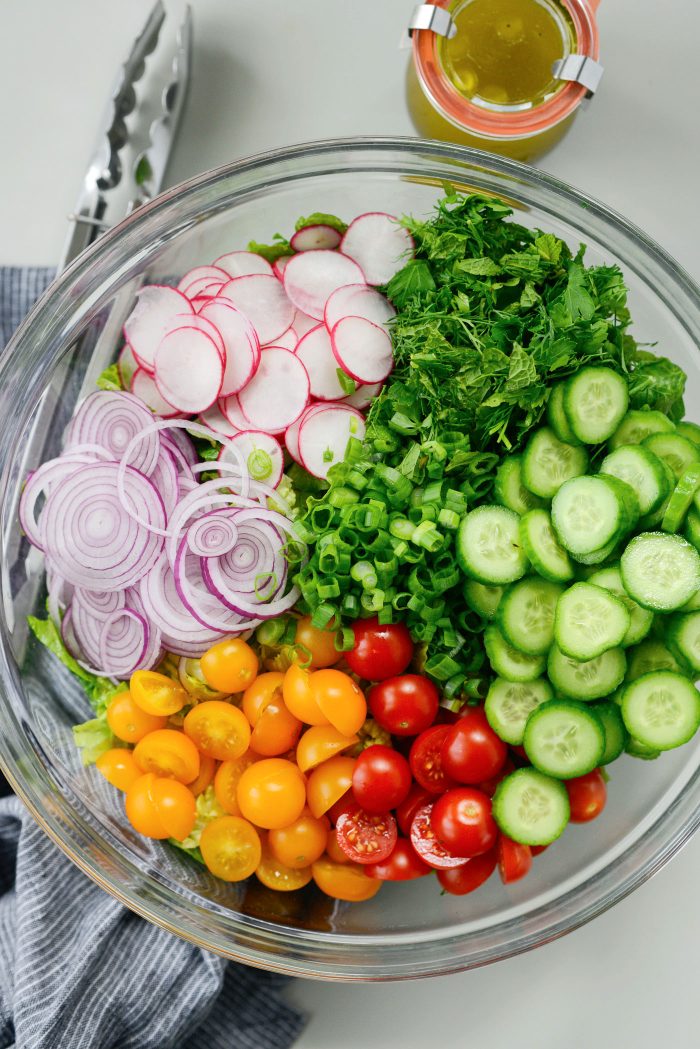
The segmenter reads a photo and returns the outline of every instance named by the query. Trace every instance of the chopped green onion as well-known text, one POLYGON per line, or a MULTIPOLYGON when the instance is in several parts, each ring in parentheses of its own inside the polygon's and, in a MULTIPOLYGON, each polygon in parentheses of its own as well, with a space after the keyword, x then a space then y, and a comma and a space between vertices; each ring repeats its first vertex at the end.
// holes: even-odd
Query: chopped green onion
POLYGON ((331 605, 324 603, 318 606, 313 613, 311 622, 313 626, 319 629, 323 629, 327 627, 336 614, 336 609, 331 605))
POLYGON ((451 509, 444 507, 440 511, 438 517, 438 522, 442 527, 454 530, 458 528, 461 518, 460 514, 451 509))
POLYGON ((355 635, 351 627, 343 627, 336 631, 335 638, 335 647, 337 651, 342 652, 349 651, 353 649, 355 645, 355 635))

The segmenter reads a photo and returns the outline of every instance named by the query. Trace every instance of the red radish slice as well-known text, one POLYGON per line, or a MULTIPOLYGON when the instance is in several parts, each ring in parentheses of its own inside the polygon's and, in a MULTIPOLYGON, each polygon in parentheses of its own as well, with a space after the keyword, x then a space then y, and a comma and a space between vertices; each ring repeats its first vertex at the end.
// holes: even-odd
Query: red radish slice
POLYGON ((165 286, 153 285, 142 288, 137 297, 137 303, 124 324, 124 335, 141 367, 153 373, 155 353, 162 339, 171 326, 174 317, 182 313, 194 315, 194 311, 187 297, 175 289, 165 286))
MULTIPOLYGON (((215 266, 198 266, 187 272, 178 283, 177 289, 187 296, 190 300, 202 294, 213 285, 220 287, 231 278, 226 271, 215 266)), ((211 295, 216 292, 207 292, 211 295)))
POLYGON ((201 331, 211 339, 215 344, 224 364, 226 363, 226 347, 222 336, 216 325, 212 322, 210 318, 204 317, 198 314, 191 316, 181 314, 174 319, 169 329, 173 331, 185 327, 195 328, 201 331))
POLYGON ((296 334, 299 340, 309 331, 318 326, 318 320, 309 316, 301 311, 297 310, 292 323, 292 329, 296 334))
POLYGON ((141 400, 150 409, 157 415, 164 418, 171 418, 180 414, 177 409, 163 398, 152 376, 143 369, 138 369, 133 375, 130 387, 131 392, 141 400))
POLYGON ((221 296, 229 299, 248 319, 254 327, 261 345, 271 344, 290 327, 294 316, 294 307, 287 296, 283 286, 277 278, 272 275, 253 274, 234 278, 221 289, 221 296))
POLYGON ((282 256, 272 264, 272 269, 274 274, 279 280, 283 280, 283 274, 287 264, 292 256, 288 255, 289 256, 282 256))
POLYGON ((303 467, 303 463, 300 456, 298 440, 299 429, 306 419, 312 414, 319 411, 323 411, 329 405, 323 403, 309 405, 297 420, 287 428, 284 434, 284 442, 288 452, 291 456, 299 465, 303 467))
POLYGON ((290 244, 295 252, 300 252, 325 249, 334 250, 339 246, 342 236, 338 230, 325 224, 314 224, 300 229, 291 237, 290 244))
POLYGON ((225 438, 230 438, 239 432, 239 428, 234 426, 222 412, 218 402, 201 414, 200 419, 201 424, 210 428, 211 430, 225 438))
POLYGON ((278 337, 272 345, 289 350, 293 352, 296 350, 299 340, 293 328, 289 328, 284 334, 278 337))
POLYGON ((366 431, 365 422, 360 412, 346 405, 325 406, 324 410, 309 414, 300 426, 298 437, 299 452, 305 469, 314 476, 325 479, 331 466, 344 460, 349 440, 353 437, 362 440, 366 431))
POLYGON ((203 412, 213 404, 217 398, 222 385, 224 366, 220 352, 214 340, 201 329, 191 326, 172 330, 162 339, 155 356, 155 380, 161 395, 179 411, 191 414, 203 412))
POLYGON ((342 399, 342 403, 349 405, 359 410, 363 410, 368 407, 379 393, 383 387, 383 383, 380 382, 372 384, 360 384, 352 394, 342 399))
POLYGON ((365 285, 349 285, 338 289, 330 297, 326 305, 324 316, 324 321, 329 331, 333 330, 338 321, 348 316, 361 317, 379 326, 385 327, 387 321, 396 316, 396 311, 389 301, 375 289, 365 285))
POLYGON ((190 300, 192 306, 195 312, 199 313, 202 308, 207 304, 212 301, 212 296, 208 295, 199 295, 190 300))
POLYGON ((339 366, 333 352, 330 335, 324 325, 320 325, 306 334, 299 342, 295 353, 303 363, 309 376, 311 396, 324 401, 333 401, 341 399, 347 394, 338 377, 339 366))
POLYGON ((286 266, 283 276, 284 286, 288 296, 298 309, 319 321, 323 319, 326 302, 332 293, 340 287, 348 284, 365 283, 364 275, 359 267, 353 260, 337 251, 318 250, 304 252, 294 256, 286 266))
POLYGON ((237 393, 225 398, 221 398, 218 403, 218 407, 224 416, 229 422, 236 432, 250 429, 250 422, 242 412, 237 393))
POLYGON ((223 341, 225 356, 225 366, 224 377, 220 396, 225 397, 235 393, 242 389, 255 373, 260 359, 260 348, 255 330, 246 316, 232 305, 228 298, 220 297, 211 300, 200 310, 199 317, 208 321, 216 327, 223 341))
POLYGON ((117 361, 117 369, 122 385, 125 389, 129 389, 133 375, 139 367, 138 362, 135 357, 129 343, 125 343, 120 352, 117 361))
POLYGON ((367 320, 357 317, 347 317, 340 320, 331 333, 331 341, 334 354, 338 363, 352 378, 361 383, 377 383, 387 378, 393 367, 393 356, 391 339, 385 330, 367 320))
POLYGON ((250 476, 254 480, 276 488, 282 478, 284 467, 284 460, 281 447, 276 438, 264 432, 255 430, 240 431, 233 437, 228 445, 222 448, 219 457, 219 461, 232 463, 240 468, 239 453, 243 458, 250 476))
POLYGON ((226 254, 215 260, 214 265, 222 269, 232 278, 258 274, 271 276, 273 272, 272 266, 261 256, 256 253, 245 251, 236 251, 226 254))
POLYGON ((299 417, 307 404, 309 396, 309 377, 302 363, 294 353, 284 349, 274 347, 262 350, 260 363, 255 375, 238 396, 241 409, 249 421, 250 427, 270 433, 281 433, 299 417))
POLYGON ((383 212, 372 212, 358 216, 349 226, 341 242, 342 252, 354 259, 364 272, 366 283, 373 285, 384 285, 412 258, 414 248, 413 239, 406 229, 400 225, 396 218, 383 212))

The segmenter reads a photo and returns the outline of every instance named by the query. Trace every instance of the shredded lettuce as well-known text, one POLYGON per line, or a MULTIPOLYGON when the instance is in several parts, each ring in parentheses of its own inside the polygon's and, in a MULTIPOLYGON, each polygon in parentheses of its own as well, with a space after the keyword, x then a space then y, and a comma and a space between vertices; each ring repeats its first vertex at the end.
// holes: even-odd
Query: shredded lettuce
POLYGON ((211 785, 196 798, 196 815, 195 824, 190 835, 181 842, 174 839, 169 839, 172 843, 195 858, 198 862, 203 863, 202 856, 199 847, 202 832, 209 822, 226 814, 216 799, 214 789, 211 785))
POLYGON ((113 697, 117 694, 126 690, 128 686, 122 682, 116 684, 109 679, 95 675, 81 666, 69 652, 62 639, 58 628, 52 619, 41 620, 33 616, 28 616, 28 623, 37 640, 58 658, 82 683, 92 707, 98 715, 103 714, 113 697))
POLYGON ((107 722, 106 710, 96 718, 73 727, 74 742, 80 751, 83 764, 87 766, 94 763, 101 755, 115 746, 116 741, 107 722))
POLYGON ((343 220, 334 215, 320 212, 316 212, 306 217, 300 217, 295 224, 295 231, 299 231, 307 227, 317 225, 326 225, 336 230, 343 235, 349 226, 343 220))
POLYGON ((96 381, 97 388, 104 390, 115 390, 120 391, 124 390, 118 366, 116 362, 103 371, 96 381))

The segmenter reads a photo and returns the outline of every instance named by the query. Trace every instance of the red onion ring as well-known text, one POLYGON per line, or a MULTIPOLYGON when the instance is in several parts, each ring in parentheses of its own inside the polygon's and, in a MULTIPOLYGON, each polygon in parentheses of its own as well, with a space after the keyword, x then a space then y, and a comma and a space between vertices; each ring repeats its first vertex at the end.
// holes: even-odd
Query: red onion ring
MULTIPOLYGON (((127 447, 131 447, 135 436, 147 430, 153 417, 149 409, 133 394, 121 391, 97 390, 85 399, 74 416, 66 435, 66 449, 85 443, 96 444, 107 450, 114 461, 121 459, 127 447)), ((147 432, 138 442, 138 449, 133 449, 128 464, 148 477, 157 463, 160 447, 158 432, 147 432)))
POLYGON ((207 512, 189 525, 186 534, 187 547, 192 554, 201 557, 218 557, 232 550, 235 546, 238 539, 238 530, 227 509, 216 509, 207 512))
POLYGON ((202 654, 212 645, 226 636, 227 631, 207 629, 193 619, 192 615, 183 604, 177 591, 172 571, 165 555, 161 555, 155 566, 140 583, 139 590, 145 611, 150 620, 161 630, 163 646, 174 654, 196 657, 202 654))
POLYGON ((99 641, 99 663, 106 676, 122 679, 130 677, 131 673, 141 665, 148 646, 149 636, 149 626, 144 616, 132 609, 124 608, 114 612, 102 622, 99 641))

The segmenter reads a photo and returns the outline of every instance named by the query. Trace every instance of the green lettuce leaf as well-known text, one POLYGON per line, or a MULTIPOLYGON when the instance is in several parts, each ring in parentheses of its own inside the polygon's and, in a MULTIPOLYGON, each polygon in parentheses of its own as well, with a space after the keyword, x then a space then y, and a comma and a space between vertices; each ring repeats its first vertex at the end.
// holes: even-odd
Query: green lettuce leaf
POLYGON ((37 640, 51 652, 82 682, 91 704, 99 715, 103 714, 112 698, 117 694, 126 690, 128 686, 122 682, 115 685, 111 680, 92 674, 79 664, 66 648, 56 624, 49 618, 42 620, 29 615, 28 623, 37 640))
POLYGON ((105 710, 98 717, 73 727, 73 735, 76 745, 80 751, 83 764, 87 766, 94 763, 103 753, 114 747, 116 742, 107 722, 105 710))
POLYGON ((334 215, 320 212, 316 212, 306 217, 302 217, 298 219, 295 225, 295 231, 314 225, 326 225, 336 230, 342 234, 347 230, 348 226, 343 220, 334 215))
POLYGON ((103 371, 96 381, 97 388, 104 390, 115 390, 120 391, 124 390, 119 370, 117 364, 114 363, 103 371))
POLYGON ((273 239, 275 244, 264 244, 253 241, 249 242, 247 250, 255 253, 263 257, 271 264, 284 256, 293 254, 289 241, 280 234, 276 234, 273 239))

